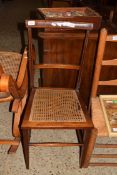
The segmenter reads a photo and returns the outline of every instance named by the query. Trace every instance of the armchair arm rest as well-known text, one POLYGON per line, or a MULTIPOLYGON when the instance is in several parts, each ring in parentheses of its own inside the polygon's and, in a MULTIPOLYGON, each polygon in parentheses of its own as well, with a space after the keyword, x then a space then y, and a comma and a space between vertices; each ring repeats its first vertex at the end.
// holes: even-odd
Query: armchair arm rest
POLYGON ((0 64, 0 77, 4 72, 2 66, 0 64))
POLYGON ((3 73, 0 78, 0 91, 3 92, 8 92, 15 98, 21 98, 21 96, 18 90, 17 84, 16 83, 12 77, 13 76, 7 75, 3 73))
POLYGON ((4 74, 5 73, 2 73, 0 79, 0 92, 9 92, 9 81, 10 77, 9 76, 4 74))

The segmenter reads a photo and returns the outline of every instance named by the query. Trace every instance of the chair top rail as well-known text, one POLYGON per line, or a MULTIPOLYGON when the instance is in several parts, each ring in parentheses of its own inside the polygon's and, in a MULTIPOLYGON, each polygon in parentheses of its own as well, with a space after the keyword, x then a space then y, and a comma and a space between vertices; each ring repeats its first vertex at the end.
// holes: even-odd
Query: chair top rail
POLYGON ((57 29, 61 28, 62 29, 68 28, 66 29, 80 29, 89 30, 93 30, 94 26, 93 23, 83 22, 75 22, 63 21, 43 20, 26 20, 25 23, 26 23, 26 27, 29 28, 51 28, 49 29, 53 28, 57 29))

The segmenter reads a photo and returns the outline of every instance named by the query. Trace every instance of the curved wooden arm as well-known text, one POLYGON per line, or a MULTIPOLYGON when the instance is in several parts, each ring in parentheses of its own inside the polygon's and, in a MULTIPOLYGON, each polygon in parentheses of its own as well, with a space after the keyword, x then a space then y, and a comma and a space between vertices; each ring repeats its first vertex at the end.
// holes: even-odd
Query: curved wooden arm
MULTIPOLYGON (((27 96, 28 90, 28 72, 27 69, 25 75, 21 88, 19 89, 21 97, 24 98, 27 96)), ((19 107, 19 101, 22 99, 15 99, 12 106, 12 112, 17 112, 19 107)))
POLYGON ((8 89, 9 83, 9 76, 4 74, 5 73, 2 73, 0 79, 0 92, 9 92, 9 87, 8 89))
POLYGON ((18 88, 17 84, 14 80, 11 75, 7 75, 3 73, 0 78, 0 92, 9 92, 11 96, 15 99, 19 99, 23 98, 28 88, 28 75, 26 70, 23 82, 21 88, 18 88))
POLYGON ((13 79, 12 76, 8 75, 7 75, 3 73, 1 76, 0 81, 0 91, 3 92, 8 92, 15 98, 21 98, 21 96, 18 90, 18 88, 16 83, 13 79))
POLYGON ((17 85, 19 89, 21 87, 25 76, 27 65, 27 58, 28 60, 27 52, 27 48, 25 48, 24 51, 22 58, 22 61, 20 67, 19 74, 17 80, 17 85))
POLYGON ((0 77, 4 72, 2 66, 0 64, 0 77))
POLYGON ((28 88, 27 85, 28 87, 28 82, 27 67, 27 49, 25 48, 22 59, 20 67, 19 74, 17 80, 17 82, 13 79, 11 75, 9 75, 5 74, 3 70, 1 64, 0 67, 0 92, 9 92, 11 96, 15 99, 20 99, 24 97, 25 93, 28 88))
POLYGON ((27 90, 28 92, 28 70, 26 68, 26 70, 22 84, 21 88, 18 89, 18 90, 20 93, 21 98, 23 98, 26 92, 27 90))

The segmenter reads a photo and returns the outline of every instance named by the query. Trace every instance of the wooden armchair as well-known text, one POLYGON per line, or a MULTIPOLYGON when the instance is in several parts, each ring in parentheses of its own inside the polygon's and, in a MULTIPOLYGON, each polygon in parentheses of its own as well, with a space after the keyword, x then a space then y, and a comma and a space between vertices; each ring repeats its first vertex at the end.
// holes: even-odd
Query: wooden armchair
POLYGON ((22 112, 24 108, 26 101, 28 89, 28 84, 27 65, 27 51, 25 48, 23 55, 19 54, 20 53, 8 52, 0 52, 0 103, 7 102, 12 102, 12 108, 11 110, 14 114, 13 120, 12 133, 15 139, 13 140, 6 139, 8 140, 2 139, 0 140, 0 144, 10 144, 11 146, 8 152, 11 153, 16 152, 17 149, 20 141, 20 137, 19 124, 21 118, 22 112))
POLYGON ((103 109, 100 102, 99 97, 98 95, 107 94, 111 95, 112 94, 117 94, 117 58, 116 60, 117 54, 115 56, 114 53, 116 53, 117 43, 117 35, 109 35, 107 34, 107 30, 105 28, 101 30, 98 48, 96 62, 93 81, 91 99, 91 113, 93 122, 95 127, 97 131, 97 136, 94 138, 95 150, 94 150, 96 153, 92 154, 92 158, 94 159, 95 157, 96 161, 96 162, 92 161, 90 163, 91 166, 117 166, 117 163, 113 162, 110 162, 109 159, 117 158, 117 155, 112 152, 117 148, 117 144, 109 143, 105 141, 110 138, 112 140, 113 140, 108 131, 105 118, 104 115, 103 109), (110 46, 111 48, 111 53, 108 49, 107 51, 107 45, 110 44, 114 44, 110 46), (103 139, 100 141, 96 142, 96 137, 98 139, 103 139), (108 152, 111 147, 112 154, 108 152), (100 147, 100 154, 99 152, 97 153, 97 151, 100 147), (100 161, 97 161, 99 159, 102 158, 102 160, 100 161), (107 159, 108 161, 103 160, 104 159, 107 159), (105 150, 107 152, 104 152, 104 148, 105 150), (113 50, 112 48, 113 45, 113 50))
POLYGON ((49 146, 53 147, 62 146, 60 147, 67 146, 78 146, 82 147, 79 157, 80 157, 80 167, 87 167, 92 151, 92 145, 91 141, 94 133, 93 130, 93 124, 87 112, 86 107, 79 92, 80 87, 83 68, 84 60, 86 57, 86 53, 88 38, 89 31, 93 29, 93 25, 90 23, 85 23, 73 22, 69 23, 68 21, 59 21, 37 20, 32 20, 26 21, 26 26, 28 30, 29 46, 29 59, 30 81, 30 96, 29 98, 21 127, 22 133, 22 141, 24 153, 24 156, 26 164, 26 168, 29 168, 29 146, 49 146), (72 30, 76 29, 73 37, 77 37, 77 32, 82 29, 85 33, 85 36, 80 63, 78 61, 78 65, 66 64, 61 63, 51 64, 36 64, 34 56, 34 49, 32 43, 32 31, 37 28, 39 29, 43 28, 48 29, 54 30, 55 34, 59 31, 56 29, 61 29, 64 34, 62 39, 65 39, 65 36, 72 38, 73 31, 70 33, 66 33, 66 29, 72 30), (36 69, 59 69, 72 71, 76 71, 77 75, 76 84, 76 89, 60 88, 42 87, 34 88, 34 74, 36 69), (44 129, 73 129, 77 130, 79 143, 64 143, 58 142, 38 143, 30 143, 30 131, 33 129, 39 129, 37 130, 44 129), (83 140, 80 134, 83 129, 83 140), (71 27, 72 24, 75 27, 71 27))

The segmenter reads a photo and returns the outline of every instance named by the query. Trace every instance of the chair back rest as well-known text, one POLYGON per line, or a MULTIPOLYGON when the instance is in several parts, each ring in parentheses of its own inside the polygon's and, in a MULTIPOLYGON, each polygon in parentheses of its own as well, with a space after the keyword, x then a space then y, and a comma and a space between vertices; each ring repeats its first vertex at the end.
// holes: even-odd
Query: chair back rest
MULTIPOLYGON (((63 21, 59 21, 41 20, 27 20, 26 22, 26 26, 28 30, 29 51, 29 61, 30 79, 30 88, 34 87, 34 70, 37 69, 54 69, 75 70, 79 73, 77 73, 76 87, 78 90, 80 87, 81 80, 83 68, 84 62, 84 60, 86 56, 86 50, 87 48, 89 31, 93 30, 94 28, 94 27, 93 23, 73 22, 63 21), (72 36, 74 30, 76 34, 80 30, 86 31, 85 32, 85 36, 82 51, 80 62, 80 65, 64 64, 49 64, 37 64, 35 63, 34 52, 33 44, 32 39, 32 32, 34 28, 39 29, 50 30, 52 33, 52 30, 54 30, 56 36, 56 31, 58 34, 58 31, 63 30, 61 31, 66 33, 66 30, 68 30, 72 31, 72 32, 69 37, 73 37, 72 36)), ((68 34, 67 35, 68 37, 68 34)), ((63 36, 64 38, 64 35, 63 36)))
POLYGON ((91 97, 96 97, 98 92, 98 88, 99 86, 104 87, 104 85, 107 90, 106 86, 107 88, 107 85, 109 89, 109 87, 113 87, 117 86, 117 72, 116 70, 116 74, 114 71, 114 78, 115 76, 114 80, 111 76, 108 76, 106 75, 104 78, 103 76, 104 80, 103 81, 101 77, 102 73, 102 69, 110 67, 110 69, 106 71, 110 71, 110 75, 111 75, 111 72, 116 69, 117 70, 117 57, 113 59, 113 54, 111 50, 111 47, 110 50, 111 53, 110 54, 112 58, 106 58, 105 59, 105 55, 107 56, 106 52, 108 51, 109 53, 109 50, 107 50, 106 45, 109 43, 113 44, 115 43, 116 45, 117 39, 117 35, 109 35, 108 36, 107 31, 104 27, 103 29, 101 29, 99 41, 97 53, 97 55, 95 67, 93 81, 92 88, 91 97))

